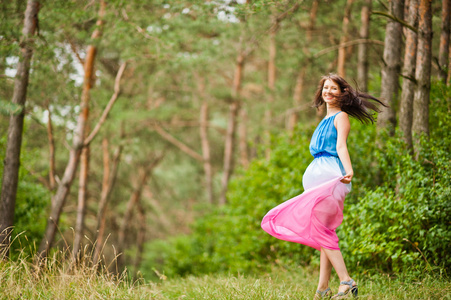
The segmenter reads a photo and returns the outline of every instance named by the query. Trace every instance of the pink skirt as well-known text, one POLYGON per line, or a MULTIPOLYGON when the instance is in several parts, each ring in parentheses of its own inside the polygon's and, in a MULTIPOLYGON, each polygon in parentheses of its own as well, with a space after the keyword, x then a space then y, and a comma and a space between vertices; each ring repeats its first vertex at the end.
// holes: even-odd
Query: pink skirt
POLYGON ((337 233, 335 231, 338 226, 342 223, 343 217, 343 206, 345 197, 351 189, 351 184, 345 184, 340 181, 343 177, 344 171, 340 161, 337 157, 326 156, 324 157, 315 158, 304 173, 303 180, 304 192, 301 194, 277 206, 269 211, 263 219, 261 225, 262 229, 271 235, 279 239, 302 244, 312 247, 318 250, 322 247, 328 249, 339 250, 337 233))

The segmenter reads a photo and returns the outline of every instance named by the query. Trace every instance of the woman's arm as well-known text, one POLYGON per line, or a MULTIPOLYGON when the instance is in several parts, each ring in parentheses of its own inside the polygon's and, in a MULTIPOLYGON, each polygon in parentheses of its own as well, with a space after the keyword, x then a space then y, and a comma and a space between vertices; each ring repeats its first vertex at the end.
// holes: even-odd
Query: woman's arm
POLYGON ((347 147, 347 139, 350 129, 350 123, 348 113, 342 112, 336 116, 334 124, 337 130, 337 144, 336 146, 338 155, 342 163, 346 173, 345 177, 340 181, 346 184, 350 183, 354 174, 349 154, 347 147))

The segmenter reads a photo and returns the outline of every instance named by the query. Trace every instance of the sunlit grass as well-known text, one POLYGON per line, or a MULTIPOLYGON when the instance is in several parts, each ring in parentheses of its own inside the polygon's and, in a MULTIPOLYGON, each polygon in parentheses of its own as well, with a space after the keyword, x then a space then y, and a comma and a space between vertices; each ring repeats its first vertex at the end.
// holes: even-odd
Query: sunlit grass
MULTIPOLYGON (((52 257, 45 261, 39 270, 35 266, 27 257, 21 257, 14 261, 6 260, 0 261, 0 299, 157 299, 271 299, 312 299, 317 283, 318 273, 316 269, 308 268, 294 268, 290 270, 279 268, 264 274, 248 276, 244 274, 240 275, 219 275, 189 276, 185 278, 173 278, 167 279, 163 276, 159 282, 145 283, 141 280, 131 281, 125 273, 118 275, 108 272, 106 268, 96 269, 86 263, 81 263, 76 266, 62 253, 55 253, 52 257), (68 262, 62 262, 64 256, 68 262)), ((426 272, 421 278, 416 278, 409 275, 387 276, 379 274, 371 276, 367 275, 353 278, 359 283, 359 299, 451 299, 451 283, 446 277, 426 272)), ((338 284, 338 280, 335 276, 331 283, 331 288, 336 291, 338 284)))

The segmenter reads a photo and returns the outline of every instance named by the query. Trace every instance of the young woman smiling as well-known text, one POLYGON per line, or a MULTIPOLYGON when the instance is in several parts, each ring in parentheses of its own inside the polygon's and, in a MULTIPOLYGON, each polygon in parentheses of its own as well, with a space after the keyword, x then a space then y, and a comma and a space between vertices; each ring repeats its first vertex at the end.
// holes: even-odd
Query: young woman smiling
POLYGON ((358 289, 356 282, 349 275, 341 252, 338 243, 338 239, 335 230, 342 223, 344 202, 345 196, 351 191, 351 183, 354 173, 346 142, 350 131, 350 125, 349 116, 353 117, 364 123, 375 122, 371 112, 379 112, 377 106, 370 100, 385 106, 381 101, 370 95, 361 92, 351 87, 341 76, 330 74, 321 78, 314 100, 314 106, 319 107, 325 104, 327 112, 326 117, 321 121, 313 134, 310 145, 310 151, 314 159, 305 171, 303 178, 304 193, 289 200, 270 210, 263 219, 261 225, 264 230, 278 239, 299 243, 312 247, 320 251, 320 269, 319 282, 314 299, 330 298, 335 299, 344 299, 350 296, 357 297, 358 289), (333 296, 328 284, 333 266, 340 280, 340 284, 337 294, 333 296))

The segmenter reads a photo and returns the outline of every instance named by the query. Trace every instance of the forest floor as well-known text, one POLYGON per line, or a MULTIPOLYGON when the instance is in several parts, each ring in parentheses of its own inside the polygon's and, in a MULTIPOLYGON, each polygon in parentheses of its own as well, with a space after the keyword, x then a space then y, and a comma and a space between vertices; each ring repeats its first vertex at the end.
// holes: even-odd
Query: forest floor
MULTIPOLYGON (((269 299, 312 299, 316 288, 318 272, 309 268, 299 268, 294 270, 276 269, 269 273, 259 275, 245 276, 220 275, 190 276, 184 278, 164 279, 157 283, 134 283, 97 272, 87 268, 74 270, 57 263, 37 276, 31 263, 22 262, 0 262, 0 299, 154 299, 158 300, 169 299, 269 299)), ((353 278, 359 283, 359 299, 451 299, 451 280, 443 276, 425 273, 418 278, 403 274, 393 277, 382 275, 360 276, 353 278)), ((338 278, 333 278, 331 288, 336 291, 338 284, 338 278)))

